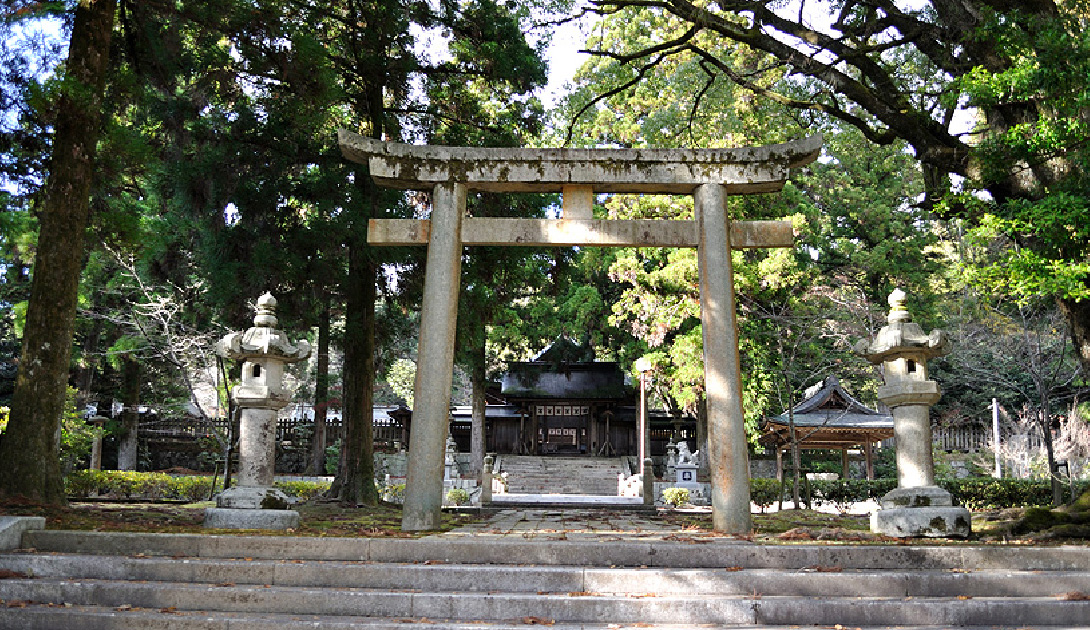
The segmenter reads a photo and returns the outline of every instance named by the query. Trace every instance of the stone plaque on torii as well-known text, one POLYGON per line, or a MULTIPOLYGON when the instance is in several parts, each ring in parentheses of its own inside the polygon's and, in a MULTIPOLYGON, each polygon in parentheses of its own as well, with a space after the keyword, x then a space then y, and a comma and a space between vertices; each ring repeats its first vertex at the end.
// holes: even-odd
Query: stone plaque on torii
POLYGON ((748 456, 743 417, 731 249, 793 246, 793 235, 790 221, 730 221, 725 209, 725 195, 773 192, 782 189, 791 168, 806 165, 819 155, 823 138, 819 135, 779 145, 726 149, 572 149, 470 148, 403 144, 377 141, 341 129, 338 140, 345 158, 368 166, 374 182, 388 187, 433 191, 430 220, 371 220, 367 239, 371 245, 428 245, 414 396, 415 405, 401 528, 412 531, 435 529, 440 525, 444 456, 453 362, 462 245, 540 246, 698 247, 708 431, 708 451, 714 529, 730 533, 747 533, 751 530, 748 456), (695 220, 594 220, 591 212, 595 193, 692 194, 695 202, 695 220), (563 193, 563 219, 465 218, 466 198, 469 191, 563 193))

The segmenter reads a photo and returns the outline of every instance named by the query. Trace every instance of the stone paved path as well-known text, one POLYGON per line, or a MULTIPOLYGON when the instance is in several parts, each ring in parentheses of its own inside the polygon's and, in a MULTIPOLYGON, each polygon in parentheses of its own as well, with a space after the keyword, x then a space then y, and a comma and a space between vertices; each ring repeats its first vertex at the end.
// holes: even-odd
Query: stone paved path
POLYGON ((512 538, 546 540, 637 541, 676 540, 691 538, 732 540, 730 536, 718 536, 694 530, 687 530, 654 514, 602 509, 511 508, 500 510, 486 521, 471 524, 437 535, 446 538, 455 537, 512 538))

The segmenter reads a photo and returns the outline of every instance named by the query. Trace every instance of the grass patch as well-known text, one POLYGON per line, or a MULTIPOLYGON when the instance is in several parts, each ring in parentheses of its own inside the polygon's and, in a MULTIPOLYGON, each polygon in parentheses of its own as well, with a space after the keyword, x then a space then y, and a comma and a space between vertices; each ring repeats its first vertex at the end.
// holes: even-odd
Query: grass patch
MULTIPOLYGON (((45 516, 47 529, 116 532, 175 533, 213 533, 217 534, 318 536, 335 537, 416 537, 433 532, 416 532, 408 533, 400 531, 401 521, 401 505, 383 504, 373 507, 348 508, 333 504, 304 504, 293 507, 300 515, 301 526, 294 530, 223 530, 207 529, 202 526, 205 508, 214 507, 213 501, 184 504, 135 504, 74 501, 66 507, 45 506, 27 503, 11 503, 0 505, 0 516, 45 516)), ((440 532, 481 520, 475 515, 443 512, 440 532)))

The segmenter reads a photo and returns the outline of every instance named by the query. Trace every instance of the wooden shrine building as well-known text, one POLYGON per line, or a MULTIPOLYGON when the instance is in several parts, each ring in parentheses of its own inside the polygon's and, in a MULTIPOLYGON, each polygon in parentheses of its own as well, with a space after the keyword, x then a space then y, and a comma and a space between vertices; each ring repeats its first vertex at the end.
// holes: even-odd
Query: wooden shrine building
MULTIPOLYGON (((594 360, 593 351, 562 337, 529 361, 510 363, 498 386, 489 392, 486 410, 485 451, 503 454, 612 456, 638 455, 638 394, 616 362, 594 360)), ((657 410, 648 410, 651 456, 665 456, 668 442, 687 439, 692 450, 697 450, 695 417, 657 410)), ((470 450, 471 407, 452 407, 450 431, 460 452, 470 450)))
MULTIPOLYGON (((848 478, 848 448, 862 448, 865 456, 867 479, 874 479, 873 447, 875 443, 893 437, 893 419, 891 415, 871 409, 852 397, 841 385, 836 376, 828 376, 822 382, 807 390, 805 399, 794 407, 792 415, 800 449, 823 449, 840 450, 842 454, 842 478, 848 478)), ((791 453, 791 418, 786 411, 763 422, 760 444, 776 451, 777 478, 783 479, 783 457, 785 451, 791 453)))

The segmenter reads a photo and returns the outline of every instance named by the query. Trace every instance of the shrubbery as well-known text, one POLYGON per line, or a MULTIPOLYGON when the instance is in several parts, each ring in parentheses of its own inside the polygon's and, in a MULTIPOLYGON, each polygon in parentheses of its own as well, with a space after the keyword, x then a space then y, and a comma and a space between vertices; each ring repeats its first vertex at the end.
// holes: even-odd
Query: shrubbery
POLYGON ((447 492, 446 499, 447 503, 452 505, 459 506, 465 505, 469 503, 469 494, 465 489, 459 488, 452 488, 447 492))
MULTIPOLYGON (((174 476, 162 473, 78 470, 69 474, 65 480, 67 493, 73 497, 83 498, 94 496, 124 499, 178 500, 197 501, 206 500, 212 492, 212 476, 174 476)), ((938 484, 953 495, 955 502, 973 510, 1021 507, 1048 507, 1051 503, 1051 487, 1048 480, 995 479, 988 476, 962 479, 939 479, 938 484)), ((873 480, 811 480, 815 501, 831 503, 843 512, 853 503, 880 498, 896 486, 896 479, 884 478, 873 480)), ((780 496, 780 484, 775 478, 751 478, 751 501, 763 510, 777 502, 780 496)), ((289 496, 304 500, 312 499, 329 489, 329 483, 309 481, 277 481, 274 485, 289 496)), ((683 505, 690 500, 686 489, 668 488, 663 491, 663 502, 672 505, 683 505)), ((383 500, 400 502, 404 488, 404 483, 382 488, 383 500)), ((1090 488, 1090 481, 1080 481, 1075 483, 1077 496, 1090 488)), ((447 495, 448 502, 461 505, 468 499, 468 495, 460 502, 461 494, 447 495)), ((216 491, 222 490, 222 478, 218 478, 216 491)))
MULTIPOLYGON (((144 472, 79 470, 71 472, 65 479, 66 491, 69 496, 82 498, 93 496, 127 499, 175 500, 204 501, 212 494, 212 476, 174 476, 162 473, 150 473, 144 472)), ((306 500, 314 497, 329 489, 329 483, 306 481, 278 481, 273 484, 289 496, 306 500)), ((218 478, 216 491, 222 490, 222 478, 218 478)))
POLYGON ((149 499, 174 499, 198 501, 207 499, 211 492, 212 477, 173 476, 162 473, 150 473, 126 471, 109 471, 80 470, 71 472, 65 479, 67 494, 74 497, 83 497, 96 496, 114 498, 149 499))
MULTIPOLYGON (((1048 479, 996 479, 989 477, 975 477, 962 479, 941 479, 938 484, 951 493, 957 502, 970 509, 996 509, 1014 507, 1046 507, 1051 505, 1052 497, 1051 485, 1048 479)), ((1076 481, 1076 496, 1090 488, 1090 481, 1076 481)), ((1068 487, 1065 483, 1065 499, 1068 495, 1068 487)))
MULTIPOLYGON (((1051 487, 1048 480, 1038 479, 995 479, 988 476, 960 479, 939 479, 937 484, 952 494, 956 503, 973 510, 1022 507, 1047 506, 1051 505, 1051 487)), ((885 494, 896 487, 896 479, 886 478, 871 481, 854 479, 825 481, 815 480, 811 482, 816 500, 833 504, 843 511, 852 503, 872 499, 878 500, 885 494)), ((1076 482, 1076 494, 1090 488, 1090 481, 1076 482)))
POLYGON ((686 488, 680 488, 673 487, 662 490, 662 499, 665 504, 675 507, 680 507, 690 503, 690 491, 686 488))
POLYGON ((751 501, 759 507, 762 511, 774 504, 779 500, 781 486, 779 480, 772 478, 751 478, 750 485, 751 501))
POLYGON ((300 480, 287 480, 283 481, 275 481, 274 486, 282 491, 287 495, 298 499, 304 501, 310 500, 321 495, 330 489, 331 484, 327 482, 308 481, 300 480))

